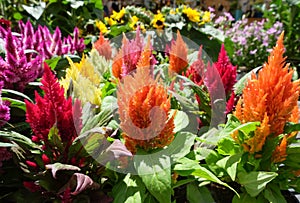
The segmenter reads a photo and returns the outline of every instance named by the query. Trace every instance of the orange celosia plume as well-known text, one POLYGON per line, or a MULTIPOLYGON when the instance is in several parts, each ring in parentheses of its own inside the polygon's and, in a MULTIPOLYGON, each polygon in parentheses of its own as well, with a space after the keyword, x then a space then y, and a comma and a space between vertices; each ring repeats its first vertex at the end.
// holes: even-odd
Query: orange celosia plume
MULTIPOLYGON (((268 62, 264 64, 263 68, 259 72, 257 77, 253 72, 251 79, 249 79, 243 91, 243 95, 240 99, 236 107, 235 116, 243 123, 254 121, 261 121, 261 126, 256 131, 254 136, 245 141, 245 150, 253 153, 261 151, 266 139, 268 135, 277 136, 283 133, 284 129, 285 123, 289 121, 298 122, 298 108, 297 103, 299 95, 299 88, 300 82, 296 81, 292 82, 292 78, 293 70, 289 70, 289 64, 285 63, 283 40, 283 32, 279 38, 276 45, 268 58, 268 62)), ((281 151, 286 145, 280 143, 281 151)))
POLYGON ((169 71, 171 72, 175 72, 179 74, 181 74, 187 66, 188 65, 188 61, 187 56, 188 50, 187 46, 183 40, 181 36, 179 31, 177 31, 177 38, 176 40, 171 46, 169 61, 170 61, 169 71))
POLYGON ((122 135, 125 141, 125 145, 132 153, 136 152, 137 148, 141 148, 147 150, 158 148, 161 148, 169 144, 174 138, 174 113, 169 119, 170 102, 170 98, 167 94, 167 90, 155 80, 151 76, 149 68, 137 68, 137 72, 132 75, 128 75, 123 78, 123 83, 119 83, 117 92, 120 118, 121 122, 120 126, 123 132, 122 135))

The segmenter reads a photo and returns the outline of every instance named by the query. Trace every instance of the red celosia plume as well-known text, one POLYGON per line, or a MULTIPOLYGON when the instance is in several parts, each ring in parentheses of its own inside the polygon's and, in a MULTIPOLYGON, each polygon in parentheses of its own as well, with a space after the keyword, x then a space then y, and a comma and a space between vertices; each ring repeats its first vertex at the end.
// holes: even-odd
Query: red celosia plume
POLYGON ((60 136, 63 143, 71 143, 77 135, 77 131, 80 132, 81 126, 81 114, 80 103, 77 99, 72 107, 72 98, 65 99, 64 95, 64 89, 60 85, 57 79, 50 69, 46 63, 45 64, 44 73, 41 81, 43 85, 41 88, 44 92, 44 97, 42 97, 35 91, 36 102, 35 104, 25 101, 26 105, 26 120, 30 125, 33 131, 34 135, 32 138, 35 141, 39 141, 41 140, 47 143, 49 130, 55 125, 56 125, 59 131, 60 136))

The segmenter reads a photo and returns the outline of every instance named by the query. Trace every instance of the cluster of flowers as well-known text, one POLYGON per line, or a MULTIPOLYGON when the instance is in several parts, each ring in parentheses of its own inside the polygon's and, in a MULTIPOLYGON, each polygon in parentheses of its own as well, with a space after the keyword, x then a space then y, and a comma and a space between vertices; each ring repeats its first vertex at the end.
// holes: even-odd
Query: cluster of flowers
POLYGON ((127 31, 135 30, 139 26, 141 30, 150 29, 152 28, 161 30, 167 27, 176 27, 180 29, 188 24, 193 24, 193 26, 201 26, 211 21, 214 16, 210 11, 203 11, 195 9, 185 6, 181 6, 176 9, 169 7, 163 7, 161 11, 158 11, 156 15, 150 11, 130 6, 125 7, 118 12, 113 11, 112 15, 104 18, 104 21, 96 21, 96 25, 100 31, 104 34, 106 34, 110 32, 112 26, 116 26, 125 25, 128 23, 127 31))
POLYGON ((231 47, 235 53, 231 57, 233 63, 241 66, 245 66, 251 69, 259 66, 264 63, 265 60, 271 51, 273 46, 275 45, 276 41, 280 34, 283 30, 283 24, 278 21, 271 26, 269 24, 267 20, 248 22, 248 18, 244 18, 233 23, 234 19, 228 12, 226 15, 218 17, 215 21, 215 26, 219 27, 219 28, 224 34, 227 37, 232 41, 231 47))
POLYGON ((43 72, 42 63, 45 59, 49 59, 54 56, 60 56, 66 54, 82 53, 85 47, 82 39, 79 38, 79 31, 76 27, 74 30, 73 37, 69 36, 62 39, 60 29, 57 27, 53 35, 46 26, 40 26, 35 30, 29 20, 25 25, 21 20, 19 23, 19 33, 12 32, 10 27, 4 27, 0 26, 0 38, 5 45, 5 58, 0 58, 0 69, 1 73, 0 80, 4 83, 4 87, 21 91, 25 88, 26 84, 33 81, 41 76, 43 72))

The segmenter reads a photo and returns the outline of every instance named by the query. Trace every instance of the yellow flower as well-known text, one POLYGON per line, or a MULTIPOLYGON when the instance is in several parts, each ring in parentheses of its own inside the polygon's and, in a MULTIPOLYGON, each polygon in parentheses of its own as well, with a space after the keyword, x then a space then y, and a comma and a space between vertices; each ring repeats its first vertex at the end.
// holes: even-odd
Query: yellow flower
POLYGON ((209 11, 205 11, 202 17, 202 22, 206 23, 211 21, 210 16, 211 13, 209 11))
POLYGON ((135 16, 132 16, 131 21, 129 25, 132 29, 135 29, 135 26, 139 20, 139 18, 135 16))
POLYGON ((190 21, 195 22, 200 22, 200 12, 198 12, 198 11, 191 8, 188 8, 184 7, 183 12, 185 14, 186 14, 190 21))
POLYGON ((107 23, 111 26, 112 26, 118 23, 116 22, 118 21, 113 20, 112 18, 106 17, 104 19, 106 23, 107 23))
POLYGON ((111 16, 112 19, 119 21, 122 19, 125 14, 125 8, 123 8, 119 11, 121 12, 117 12, 113 11, 113 14, 111 16))
POLYGON ((159 11, 158 14, 154 15, 154 18, 151 23, 152 24, 154 28, 161 29, 163 29, 165 20, 164 16, 159 11))
POLYGON ((175 15, 177 10, 171 9, 169 13, 172 15, 175 15))
POLYGON ((83 105, 87 102, 91 102, 89 103, 99 106, 101 105, 101 94, 102 94, 100 86, 99 87, 100 81, 100 76, 96 70, 94 66, 84 55, 81 60, 80 63, 73 63, 73 62, 68 56, 67 58, 69 62, 70 66, 66 71, 66 76, 60 82, 60 84, 65 88, 63 89, 68 90, 70 88, 70 84, 73 84, 72 85, 71 89, 74 97, 80 99, 83 105))
POLYGON ((100 32, 104 34, 108 32, 108 30, 105 24, 101 21, 96 20, 96 26, 100 31, 100 32))

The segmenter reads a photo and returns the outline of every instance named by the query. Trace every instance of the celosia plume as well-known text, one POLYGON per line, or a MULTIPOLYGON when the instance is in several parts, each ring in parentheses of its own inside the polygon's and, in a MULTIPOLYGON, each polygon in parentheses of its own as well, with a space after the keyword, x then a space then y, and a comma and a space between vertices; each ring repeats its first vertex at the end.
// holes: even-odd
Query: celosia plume
MULTIPOLYGON (((253 141, 245 141, 247 145, 246 150, 250 149, 251 153, 262 151, 261 150, 267 136, 277 136, 283 133, 286 122, 291 121, 298 122, 298 108, 297 103, 299 95, 300 80, 292 82, 292 78, 293 70, 289 70, 289 64, 285 63, 283 40, 283 32, 279 38, 276 45, 268 58, 268 62, 264 64, 263 68, 259 72, 257 76, 253 73, 243 91, 243 94, 237 105, 235 114, 240 120, 243 123, 254 121, 261 121, 261 126, 256 131, 254 136, 250 139, 253 141), (269 129, 262 132, 259 131, 262 129, 269 129)), ((282 143, 281 152, 283 151, 284 146, 282 143)))
POLYGON ((58 27, 55 30, 54 34, 51 34, 49 30, 46 26, 39 26, 36 31, 29 20, 25 25, 22 21, 19 21, 19 27, 20 31, 19 35, 12 35, 11 29, 5 29, 0 26, 0 37, 5 39, 6 58, 4 59, 0 58, 0 69, 1 73, 0 80, 4 82, 4 87, 21 91, 24 89, 27 84, 42 76, 43 71, 42 66, 42 61, 57 55, 61 55, 69 53, 74 54, 77 52, 82 52, 85 46, 83 40, 84 39, 79 39, 79 32, 77 28, 74 28, 73 37, 69 36, 67 38, 61 39, 61 33, 58 27))
POLYGON ((171 45, 170 55, 169 58, 170 64, 169 68, 169 72, 174 72, 180 74, 185 70, 188 64, 187 56, 188 50, 187 46, 183 40, 181 36, 179 31, 177 31, 177 38, 175 42, 171 45))
POLYGON ((233 90, 233 87, 236 82, 236 78, 237 74, 236 70, 236 66, 233 66, 230 61, 226 51, 225 48, 224 44, 222 44, 220 52, 219 51, 218 61, 214 63, 214 64, 218 71, 222 80, 223 85, 225 90, 226 96, 230 96, 233 90))
POLYGON ((30 125, 34 134, 32 138, 34 142, 42 140, 46 143, 48 142, 48 135, 50 130, 55 124, 58 128, 60 137, 63 143, 67 143, 67 146, 71 144, 73 140, 77 137, 77 131, 80 132, 81 126, 81 112, 80 103, 77 99, 72 107, 72 98, 65 99, 64 94, 64 90, 59 84, 57 79, 45 62, 44 74, 41 81, 43 85, 41 88, 44 92, 44 97, 41 97, 36 91, 35 96, 36 104, 31 103, 25 99, 26 107, 26 120, 30 125))
POLYGON ((128 75, 123 78, 123 83, 119 83, 117 94, 118 98, 119 111, 121 123, 120 126, 123 131, 122 136, 124 137, 126 146, 131 152, 135 153, 138 148, 146 150, 161 148, 169 144, 174 138, 174 118, 175 114, 169 116, 170 104, 170 99, 165 88, 155 80, 151 76, 149 68, 138 68, 136 72, 132 75, 128 75))
POLYGON ((70 84, 72 80, 72 89, 70 90, 73 94, 74 97, 79 99, 83 104, 87 102, 89 102, 92 104, 99 106, 101 105, 101 94, 102 92, 100 86, 100 77, 99 73, 95 70, 95 68, 89 61, 84 55, 79 63, 73 63, 73 61, 69 58, 67 58, 71 67, 66 70, 66 74, 65 78, 60 81, 60 84, 65 88, 63 89, 68 90, 70 88, 70 84))
POLYGON ((144 48, 143 41, 143 40, 140 36, 140 29, 138 26, 136 33, 136 38, 133 40, 128 40, 125 35, 123 36, 122 45, 121 49, 120 50, 114 60, 112 66, 112 72, 115 77, 120 79, 125 76, 129 74, 137 68, 138 64, 140 62, 139 66, 142 66, 146 64, 149 59, 151 66, 155 64, 157 62, 152 54, 152 47, 149 39, 147 43, 144 48))
POLYGON ((104 37, 101 32, 99 38, 93 45, 94 47, 98 52, 100 56, 101 55, 104 56, 107 60, 111 59, 112 55, 112 51, 109 40, 104 38, 104 37))

